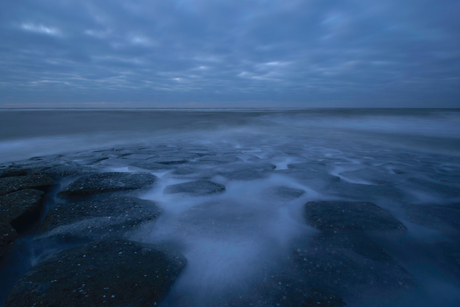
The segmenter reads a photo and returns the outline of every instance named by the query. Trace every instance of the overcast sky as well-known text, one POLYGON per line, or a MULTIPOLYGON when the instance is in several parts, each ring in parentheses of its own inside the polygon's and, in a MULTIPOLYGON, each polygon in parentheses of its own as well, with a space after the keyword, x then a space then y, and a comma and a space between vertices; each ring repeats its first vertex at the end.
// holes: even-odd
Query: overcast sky
POLYGON ((0 107, 67 107, 112 106, 116 107, 237 106, 367 106, 460 107, 460 0, 170 0, 3 0, 0 4, 0 107))

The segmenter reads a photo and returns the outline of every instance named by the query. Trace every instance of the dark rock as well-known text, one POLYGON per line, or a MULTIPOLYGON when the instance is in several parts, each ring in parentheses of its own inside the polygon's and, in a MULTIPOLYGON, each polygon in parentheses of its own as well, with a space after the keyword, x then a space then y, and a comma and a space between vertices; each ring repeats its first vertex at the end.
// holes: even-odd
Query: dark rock
POLYGON ((0 263, 3 259, 3 258, 9 251, 12 243, 18 239, 19 237, 17 233, 13 227, 8 223, 4 221, 0 222, 0 263))
POLYGON ((403 207, 407 212, 408 220, 414 223, 423 225, 430 228, 437 229, 445 229, 451 228, 460 231, 460 204, 456 204, 452 205, 404 205, 403 207))
POLYGON ((161 170, 168 170, 173 168, 171 165, 163 164, 150 161, 141 161, 137 162, 130 163, 131 167, 132 166, 140 168, 154 171, 161 170))
POLYGON ((345 298, 356 296, 359 292, 359 296, 384 297, 395 295, 399 292, 412 288, 415 284, 413 277, 397 262, 375 243, 363 237, 353 238, 327 233, 323 233, 309 239, 307 243, 297 245, 290 260, 295 273, 299 274, 299 278, 310 287, 327 289, 341 295, 345 298))
POLYGON ((280 186, 273 188, 270 193, 271 196, 281 200, 289 201, 300 197, 305 194, 305 190, 299 189, 291 188, 283 186, 280 186))
POLYGON ((163 155, 158 158, 153 158, 147 161, 157 163, 169 165, 183 164, 195 159, 199 158, 199 155, 190 154, 172 153, 173 154, 163 155))
POLYGON ((286 275, 278 274, 269 276, 265 276, 265 280, 253 286, 248 294, 243 295, 230 299, 226 306, 266 306, 317 306, 340 307, 347 305, 339 295, 323 289, 309 286, 301 280, 290 277, 286 275))
POLYGON ((59 179, 70 176, 74 176, 82 173, 91 171, 91 169, 85 166, 80 166, 76 164, 58 164, 60 165, 55 165, 50 167, 39 169, 35 169, 30 171, 31 174, 36 174, 47 175, 55 179, 59 179))
POLYGON ((342 181, 340 182, 332 183, 325 187, 324 193, 340 197, 345 197, 353 199, 360 199, 364 200, 373 199, 380 199, 382 198, 387 199, 398 200, 402 200, 404 196, 403 192, 399 189, 393 186, 385 185, 377 185, 363 184, 351 183, 342 181))
POLYGON ((13 167, 9 167, 0 170, 0 178, 6 177, 21 176, 25 176, 27 175, 29 170, 28 169, 24 169, 13 167))
POLYGON ((38 222, 42 208, 41 198, 44 193, 41 191, 29 189, 11 193, 0 197, 0 260, 7 254, 10 248, 11 244, 19 238, 19 234, 22 234, 27 231, 33 226, 34 222, 38 222))
POLYGON ((289 164, 287 165, 288 169, 284 170, 277 171, 277 173, 286 174, 308 184, 321 187, 326 184, 333 184, 341 181, 340 177, 332 175, 328 172, 328 167, 325 163, 324 165, 320 162, 315 163, 301 163, 289 164))
POLYGON ((185 193, 197 196, 206 195, 224 192, 226 190, 224 185, 216 183, 211 181, 205 180, 198 180, 184 183, 176 184, 167 186, 164 190, 164 193, 169 194, 181 193, 185 193))
POLYGON ((398 176, 385 170, 369 168, 364 168, 366 169, 361 169, 352 171, 348 171, 340 173, 340 177, 341 176, 351 181, 379 185, 387 185, 391 186, 400 183, 405 177, 398 176))
POLYGON ((160 302, 186 265, 186 259, 179 253, 163 249, 153 245, 121 240, 109 240, 91 243, 63 251, 39 263, 20 279, 10 293, 6 303, 7 307, 36 306, 65 306, 69 307, 86 306, 154 306, 160 302))
POLYGON ((50 209, 43 222, 38 232, 39 238, 48 237, 55 237, 65 241, 69 241, 106 238, 120 236, 120 234, 139 226, 140 223, 157 218, 161 211, 154 202, 131 197, 118 196, 99 200, 90 201, 67 204, 60 204, 50 209))
POLYGON ((244 164, 233 164, 226 168, 218 170, 217 174, 227 179, 234 180, 238 180, 245 181, 261 179, 268 177, 269 175, 276 167, 275 165, 268 163, 246 163, 244 164))
POLYGON ((221 156, 205 156, 201 158, 197 161, 198 163, 211 164, 220 164, 231 163, 242 162, 242 160, 236 156, 234 155, 225 155, 221 156))
POLYGON ((38 221, 41 210, 41 199, 44 193, 41 191, 31 189, 27 189, 11 193, 0 197, 0 218, 2 222, 8 223, 20 234, 28 230, 33 222, 38 221))
POLYGON ((403 230, 407 229, 404 225, 387 212, 376 205, 369 202, 325 201, 308 202, 305 206, 305 216, 308 224, 318 229, 331 231, 336 230, 390 230, 392 229, 403 230))
POLYGON ((89 196, 100 193, 109 192, 130 190, 141 189, 153 185, 158 177, 151 174, 145 173, 136 173, 108 172, 106 173, 97 174, 81 177, 63 189, 59 194, 71 198, 76 198, 89 196))
POLYGON ((20 176, 12 177, 0 178, 0 196, 3 195, 20 190, 27 189, 32 189, 45 190, 55 184, 55 180, 47 175, 31 175, 29 176, 20 176))

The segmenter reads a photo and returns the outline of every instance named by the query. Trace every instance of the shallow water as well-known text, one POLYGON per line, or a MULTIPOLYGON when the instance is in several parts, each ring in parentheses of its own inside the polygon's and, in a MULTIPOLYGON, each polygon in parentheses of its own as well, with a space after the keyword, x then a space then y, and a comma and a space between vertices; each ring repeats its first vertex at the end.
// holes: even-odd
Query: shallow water
MULTIPOLYGON (((73 162, 103 171, 135 172, 146 171, 138 162, 172 159, 186 160, 165 169, 149 170, 161 179, 155 187, 136 196, 155 201, 163 210, 163 214, 154 222, 147 223, 128 237, 142 242, 175 244, 188 259, 188 266, 161 305, 166 306, 218 306, 233 298, 246 295, 254 285, 272 275, 292 273, 290 262, 298 242, 314 244, 319 231, 306 224, 302 206, 310 200, 350 200, 371 201, 389 212, 403 223, 408 229, 404 234, 376 233, 370 235, 413 277, 414 286, 392 297, 392 290, 372 286, 354 285, 340 292, 349 306, 456 306, 460 305, 459 226, 454 221, 450 224, 436 218, 434 224, 410 220, 406 205, 422 206, 439 205, 459 206, 460 198, 460 112, 456 110, 335 110, 217 110, 107 111, 0 111, 0 156, 5 165, 17 160, 46 155, 42 161, 73 162), (225 193, 200 196, 162 193, 166 186, 199 179, 208 179, 226 186, 225 193)), ((46 248, 34 246, 31 239, 24 239, 25 246, 32 246, 29 255, 46 254, 46 248)), ((30 256, 15 268, 31 266, 38 256, 30 256)), ((341 280, 345 285, 351 280, 341 280)))

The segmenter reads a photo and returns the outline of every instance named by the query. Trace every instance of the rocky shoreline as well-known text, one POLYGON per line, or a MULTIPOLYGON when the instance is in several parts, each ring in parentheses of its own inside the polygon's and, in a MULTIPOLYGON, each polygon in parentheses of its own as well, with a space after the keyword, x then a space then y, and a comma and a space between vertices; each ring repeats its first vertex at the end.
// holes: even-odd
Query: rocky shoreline
MULTIPOLYGON (((132 240, 131 234, 147 223, 154 223, 162 214, 162 208, 155 201, 138 198, 150 190, 161 187, 163 194, 175 197, 192 198, 226 195, 227 183, 266 179, 273 175, 289 176, 310 187, 329 193, 327 199, 308 200, 303 203, 299 220, 310 233, 308 237, 297 237, 289 243, 289 253, 281 262, 281 267, 250 283, 244 291, 225 296, 222 306, 345 306, 364 293, 366 299, 394 299, 409 293, 418 286, 418 281, 387 242, 404 241, 408 226, 416 225, 445 231, 452 238, 456 238, 460 229, 460 209, 458 205, 416 206, 402 201, 403 220, 373 202, 383 198, 392 201, 404 199, 404 191, 396 185, 408 181, 405 170, 395 169, 371 184, 350 183, 328 171, 327 161, 292 163, 283 169, 243 152, 215 153, 202 148, 183 150, 165 146, 152 148, 136 146, 69 155, 48 156, 2 165, 0 169, 0 258, 5 267, 16 241, 25 235, 33 234, 35 241, 53 242, 59 249, 44 253, 28 273, 18 280, 9 293, 5 306, 153 306, 161 303, 187 268, 187 258, 178 246, 142 243, 132 240), (162 186, 160 175, 177 179, 176 183, 162 186)), ((279 186, 269 188, 269 197, 278 203, 302 201, 311 191, 297 187, 279 186)), ((456 279, 460 270, 460 250, 451 244, 439 245, 439 256, 456 279)), ((177 296, 164 304, 172 306, 196 306, 200 304, 183 296, 177 296)), ((370 181, 377 180, 372 172, 360 173, 350 172, 343 175, 370 181)), ((443 190, 457 198, 458 192, 448 182, 443 190)), ((226 222, 233 223, 231 215, 226 222)))

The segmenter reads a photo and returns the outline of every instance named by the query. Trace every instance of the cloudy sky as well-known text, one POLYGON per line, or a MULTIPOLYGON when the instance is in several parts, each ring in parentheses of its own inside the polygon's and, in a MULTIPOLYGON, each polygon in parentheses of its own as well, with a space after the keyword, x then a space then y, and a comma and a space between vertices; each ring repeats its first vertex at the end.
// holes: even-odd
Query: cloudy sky
POLYGON ((128 0, 5 0, 0 2, 0 107, 97 107, 101 106, 124 107, 283 106, 357 106, 460 107, 460 0, 128 0))

